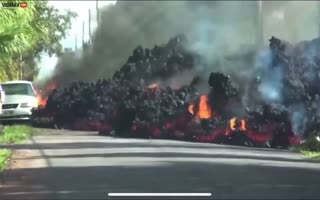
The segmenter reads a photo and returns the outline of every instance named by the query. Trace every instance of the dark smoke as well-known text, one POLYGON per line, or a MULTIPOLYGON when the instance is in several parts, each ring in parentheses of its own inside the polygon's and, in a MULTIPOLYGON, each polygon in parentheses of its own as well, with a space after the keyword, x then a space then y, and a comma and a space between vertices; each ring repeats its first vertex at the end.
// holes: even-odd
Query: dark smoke
MULTIPOLYGON (((255 53, 253 47, 256 42, 257 17, 256 2, 247 1, 243 2, 237 1, 174 1, 119 1, 113 6, 107 7, 100 12, 101 20, 93 37, 92 43, 83 51, 65 55, 61 57, 54 73, 54 77, 59 77, 60 85, 76 80, 92 81, 101 78, 109 78, 124 64, 134 48, 140 45, 147 48, 152 48, 154 44, 162 44, 179 33, 185 34, 191 41, 190 49, 194 50, 202 55, 202 66, 198 68, 204 67, 210 71, 214 70, 230 74, 235 74, 243 80, 252 77, 252 59, 243 60, 244 55, 251 55, 255 53), (229 58, 236 53, 241 59, 229 58)), ((296 41, 315 37, 314 33, 316 10, 313 2, 297 2, 271 1, 264 2, 265 44, 271 35, 276 35, 284 39, 296 41), (303 7, 303 17, 291 17, 298 12, 302 13, 301 7, 303 7), (281 16, 286 17, 283 21, 281 16)), ((186 77, 188 81, 194 77, 186 77)))
POLYGON ((168 38, 171 38, 180 33, 185 34, 191 42, 189 48, 197 52, 202 55, 202 65, 197 66, 201 69, 202 67, 213 68, 228 70, 227 65, 231 65, 229 69, 234 68, 230 61, 223 58, 224 56, 237 51, 241 48, 249 48, 244 45, 252 46, 255 42, 255 16, 255 2, 206 2, 178 1, 174 2, 144 1, 131 2, 127 1, 121 1, 112 6, 104 9, 101 13, 101 20, 92 40, 92 44, 82 52, 77 52, 73 54, 64 55, 59 61, 54 73, 58 76, 65 77, 60 84, 64 84, 70 81, 75 80, 93 81, 99 78, 110 78, 114 73, 118 69, 124 64, 131 53, 138 45, 148 48, 152 48, 154 44, 162 44, 167 42, 168 38))

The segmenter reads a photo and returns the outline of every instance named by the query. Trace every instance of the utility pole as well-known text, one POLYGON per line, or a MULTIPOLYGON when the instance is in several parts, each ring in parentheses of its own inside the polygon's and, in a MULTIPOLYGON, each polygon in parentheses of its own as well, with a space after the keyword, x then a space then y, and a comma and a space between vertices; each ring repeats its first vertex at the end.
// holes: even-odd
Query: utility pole
POLYGON ((318 12, 317 26, 318 28, 318 37, 320 37, 320 1, 317 1, 316 4, 317 4, 318 12))
POLYGON ((76 52, 78 48, 77 47, 77 39, 78 41, 77 37, 77 33, 75 36, 75 50, 76 52))
POLYGON ((96 18, 97 24, 98 24, 100 20, 98 19, 100 18, 99 13, 99 7, 98 0, 96 0, 96 18))
POLYGON ((257 44, 257 48, 259 49, 263 47, 264 42, 263 25, 263 2, 264 1, 260 0, 258 1, 257 2, 257 30, 256 28, 257 32, 257 38, 256 36, 257 42, 256 40, 257 44))
POLYGON ((89 8, 88 12, 89 11, 88 15, 89 13, 88 20, 88 26, 89 40, 89 45, 91 42, 91 36, 92 38, 91 33, 91 10, 89 8))
POLYGON ((85 31, 85 22, 83 19, 83 25, 82 29, 83 27, 82 34, 82 48, 83 48, 85 43, 84 39, 85 31))

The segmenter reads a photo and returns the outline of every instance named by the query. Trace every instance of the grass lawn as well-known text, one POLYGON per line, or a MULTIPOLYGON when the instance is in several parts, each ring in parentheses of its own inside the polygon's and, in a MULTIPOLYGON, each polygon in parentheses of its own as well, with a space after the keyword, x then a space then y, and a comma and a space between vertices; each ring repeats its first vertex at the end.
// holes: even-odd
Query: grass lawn
POLYGON ((306 156, 311 158, 320 159, 320 141, 318 139, 314 138, 308 138, 305 143, 299 145, 294 148, 293 150, 306 156))
POLYGON ((300 154, 301 152, 302 154, 311 158, 315 158, 319 159, 320 157, 320 151, 314 151, 304 150, 300 150, 300 154))
POLYGON ((8 159, 10 158, 12 152, 10 150, 6 149, 1 149, 0 152, 0 172, 4 170, 7 164, 8 159))
MULTIPOLYGON (((31 136, 32 132, 32 127, 24 125, 13 125, 11 126, 6 126, 0 130, 0 143, 1 145, 8 144, 18 143, 24 140, 30 136, 31 136)), ((12 151, 8 149, 0 149, 0 171, 3 171, 5 168, 7 164, 7 162, 11 155, 12 151)))

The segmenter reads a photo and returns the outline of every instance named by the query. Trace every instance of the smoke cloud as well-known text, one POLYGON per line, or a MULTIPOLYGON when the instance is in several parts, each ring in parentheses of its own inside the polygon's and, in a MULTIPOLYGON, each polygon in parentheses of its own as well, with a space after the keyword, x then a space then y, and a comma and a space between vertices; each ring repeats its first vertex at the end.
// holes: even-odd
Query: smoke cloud
MULTIPOLYGON (((132 54, 133 49, 140 45, 146 48, 151 48, 155 45, 160 45, 167 42, 169 38, 181 33, 185 34, 190 42, 189 48, 202 55, 199 69, 206 69, 201 73, 207 78, 207 72, 218 71, 232 75, 234 79, 240 81, 245 88, 255 71, 254 64, 255 46, 257 42, 256 32, 257 28, 257 3, 253 1, 156 1, 118 1, 115 5, 104 8, 100 13, 101 19, 93 36, 91 44, 80 52, 69 53, 60 58, 53 73, 53 77, 59 77, 61 86, 75 80, 92 81, 102 78, 109 78, 125 63, 127 58, 132 54)), ((315 2, 289 2, 263 1, 264 35, 265 45, 272 34, 278 36, 289 41, 303 39, 309 39, 315 36, 316 13, 315 2), (299 9, 300 17, 294 17, 299 9)), ((276 99, 280 90, 273 91, 274 86, 265 83, 261 89, 267 98, 276 99)), ((182 80, 188 80, 193 77, 187 77, 182 80)), ((280 89, 280 84, 275 86, 280 89)), ((267 83, 275 81, 271 80, 267 83)))
MULTIPOLYGON (((101 78, 110 78, 116 70, 124 64, 134 48, 140 45, 147 48, 165 43, 168 39, 180 33, 186 34, 191 43, 190 48, 202 55, 203 66, 209 71, 215 70, 239 76, 240 71, 242 76, 251 77, 252 63, 225 59, 228 56, 240 52, 245 54, 252 50, 256 43, 257 15, 257 4, 253 1, 242 2, 238 1, 156 1, 118 1, 115 5, 106 7, 100 13, 101 19, 90 46, 81 52, 64 55, 59 61, 53 73, 55 77, 65 77, 60 79, 60 84, 65 84, 74 80, 92 81, 101 78)), ((315 2, 284 2, 268 1, 263 4, 263 8, 265 40, 274 34, 289 41, 314 37, 316 32, 316 16, 315 2), (301 17, 292 17, 299 11, 301 17)))
POLYGON ((76 55, 66 55, 60 59, 56 67, 55 74, 67 77, 69 79, 90 81, 100 78, 110 78, 116 70, 120 68, 131 54, 133 49, 139 45, 148 48, 165 43, 170 38, 181 33, 186 34, 191 43, 190 49, 197 51, 203 56, 203 64, 213 68, 213 63, 220 59, 225 55, 238 51, 244 45, 254 45, 255 41, 255 22, 254 18, 255 6, 255 2, 194 2, 190 1, 186 2, 182 1, 171 2, 141 1, 134 2, 130 1, 121 1, 112 6, 105 8, 101 13, 101 20, 92 40, 92 44, 87 49, 82 52, 81 58, 76 58, 76 55))

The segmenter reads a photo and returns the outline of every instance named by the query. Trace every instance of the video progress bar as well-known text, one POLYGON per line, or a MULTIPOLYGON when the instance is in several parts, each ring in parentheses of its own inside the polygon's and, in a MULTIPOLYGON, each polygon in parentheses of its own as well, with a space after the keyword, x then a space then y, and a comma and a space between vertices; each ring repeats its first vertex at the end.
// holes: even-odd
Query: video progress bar
POLYGON ((210 193, 108 193, 108 196, 111 197, 210 197, 213 195, 210 193))

